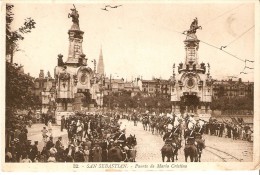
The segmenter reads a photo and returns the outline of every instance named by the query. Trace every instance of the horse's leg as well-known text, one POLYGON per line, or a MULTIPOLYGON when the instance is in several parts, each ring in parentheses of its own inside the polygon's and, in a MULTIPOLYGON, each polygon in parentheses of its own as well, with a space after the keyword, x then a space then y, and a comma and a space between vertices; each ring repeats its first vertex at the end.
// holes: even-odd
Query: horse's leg
POLYGON ((162 152, 162 160, 164 163, 165 157, 165 156, 162 152))
POLYGON ((193 162, 194 160, 192 155, 190 155, 190 161, 193 162))
POLYGON ((172 162, 174 162, 174 152, 172 156, 171 159, 172 157, 172 162))

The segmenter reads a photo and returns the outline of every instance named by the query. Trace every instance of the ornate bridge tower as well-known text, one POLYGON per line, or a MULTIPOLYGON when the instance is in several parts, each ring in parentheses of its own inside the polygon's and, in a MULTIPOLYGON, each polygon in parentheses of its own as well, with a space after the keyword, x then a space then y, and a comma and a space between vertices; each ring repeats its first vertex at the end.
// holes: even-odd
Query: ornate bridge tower
POLYGON ((79 16, 78 12, 75 7, 73 8, 67 17, 71 17, 73 23, 71 27, 68 32, 69 38, 69 50, 67 60, 66 62, 63 62, 63 55, 59 54, 58 57, 58 64, 55 68, 56 90, 56 101, 57 105, 56 110, 56 120, 58 125, 62 115, 67 116, 74 112, 76 110, 81 110, 81 97, 85 97, 91 102, 95 97, 93 86, 95 82, 94 73, 91 68, 87 64, 87 58, 85 58, 85 54, 83 53, 82 48, 83 36, 84 32, 80 30, 79 23, 79 16))
POLYGON ((204 63, 199 64, 199 58, 198 54, 199 44, 200 40, 196 37, 196 30, 202 28, 198 24, 197 18, 195 18, 191 25, 189 30, 185 31, 186 35, 186 39, 184 41, 186 54, 185 58, 184 63, 180 63, 178 67, 178 72, 179 73, 175 74, 175 63, 173 66, 173 76, 171 89, 171 93, 172 109, 173 113, 195 113, 199 115, 203 114, 204 115, 211 115, 210 105, 212 98, 212 80, 210 74, 210 65, 205 66, 204 63))

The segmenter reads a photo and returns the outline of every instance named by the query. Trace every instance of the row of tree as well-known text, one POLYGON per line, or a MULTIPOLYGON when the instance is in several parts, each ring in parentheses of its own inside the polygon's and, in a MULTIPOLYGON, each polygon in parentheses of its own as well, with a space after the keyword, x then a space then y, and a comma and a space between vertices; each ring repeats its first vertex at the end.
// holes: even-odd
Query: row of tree
POLYGON ((245 96, 246 97, 234 97, 230 98, 226 97, 221 97, 217 99, 213 99, 211 104, 211 108, 212 110, 216 110, 227 111, 227 110, 236 111, 246 110, 253 111, 254 107, 254 99, 253 97, 249 97, 245 96))
MULTIPOLYGON (((113 93, 110 95, 105 95, 104 98, 104 106, 107 107, 114 108, 116 107, 124 109, 127 108, 133 108, 154 109, 160 109, 160 111, 165 111, 171 109, 172 101, 171 103, 170 98, 168 98, 162 95, 156 96, 151 96, 145 97, 140 94, 140 93, 135 96, 132 97, 130 92, 124 91, 123 91, 119 93, 113 93)), ((254 101, 253 97, 237 97, 229 98, 225 97, 221 97, 217 99, 213 99, 212 103, 211 104, 211 109, 214 110, 218 110, 225 111, 229 110, 238 111, 244 110, 253 111, 254 107, 254 101)))
POLYGON ((21 111, 25 110, 29 111, 31 109, 35 109, 40 107, 41 103, 40 99, 34 95, 33 91, 34 85, 34 78, 28 75, 23 72, 23 66, 18 64, 14 63, 13 57, 15 52, 19 51, 19 41, 22 41, 24 38, 24 34, 30 33, 33 28, 35 28, 35 21, 31 18, 27 18, 22 26, 16 30, 12 29, 12 23, 14 19, 14 14, 12 11, 15 5, 10 4, 6 4, 6 54, 5 52, 6 58, 6 121, 7 125, 10 121, 12 121, 14 116, 17 111, 21 111))

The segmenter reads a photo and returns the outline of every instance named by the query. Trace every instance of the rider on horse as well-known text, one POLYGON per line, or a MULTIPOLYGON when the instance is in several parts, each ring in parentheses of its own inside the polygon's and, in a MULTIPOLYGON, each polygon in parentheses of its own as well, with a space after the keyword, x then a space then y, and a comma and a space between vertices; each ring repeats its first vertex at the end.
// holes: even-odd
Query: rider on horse
POLYGON ((186 130, 184 134, 185 144, 196 145, 195 138, 195 133, 193 128, 188 128, 188 130, 186 130))
POLYGON ((171 127, 168 127, 168 132, 164 134, 166 135, 163 136, 163 142, 164 140, 165 144, 168 144, 172 146, 174 152, 174 146, 176 145, 173 145, 173 142, 175 138, 174 135, 173 131, 171 127))
POLYGON ((126 140, 125 129, 121 129, 123 130, 119 130, 121 131, 116 135, 114 140, 116 140, 123 153, 124 153, 129 149, 126 144, 126 140))
POLYGON ((203 126, 204 122, 200 120, 198 121, 197 122, 194 130, 196 134, 195 137, 195 139, 201 141, 201 143, 203 146, 204 149, 205 147, 205 140, 202 136, 204 132, 204 127, 203 126))

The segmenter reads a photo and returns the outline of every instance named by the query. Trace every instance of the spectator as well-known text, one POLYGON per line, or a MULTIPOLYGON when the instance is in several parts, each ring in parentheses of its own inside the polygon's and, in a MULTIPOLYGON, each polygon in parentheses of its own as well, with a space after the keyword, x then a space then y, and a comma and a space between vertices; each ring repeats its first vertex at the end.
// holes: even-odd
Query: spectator
POLYGON ((24 163, 32 163, 31 159, 28 158, 28 154, 25 154, 23 157, 21 162, 24 163))
POLYGON ((63 132, 63 130, 65 127, 65 118, 66 117, 62 116, 61 121, 61 132, 63 132))
POLYGON ((50 119, 48 122, 48 131, 50 134, 51 137, 52 135, 52 121, 50 119))

